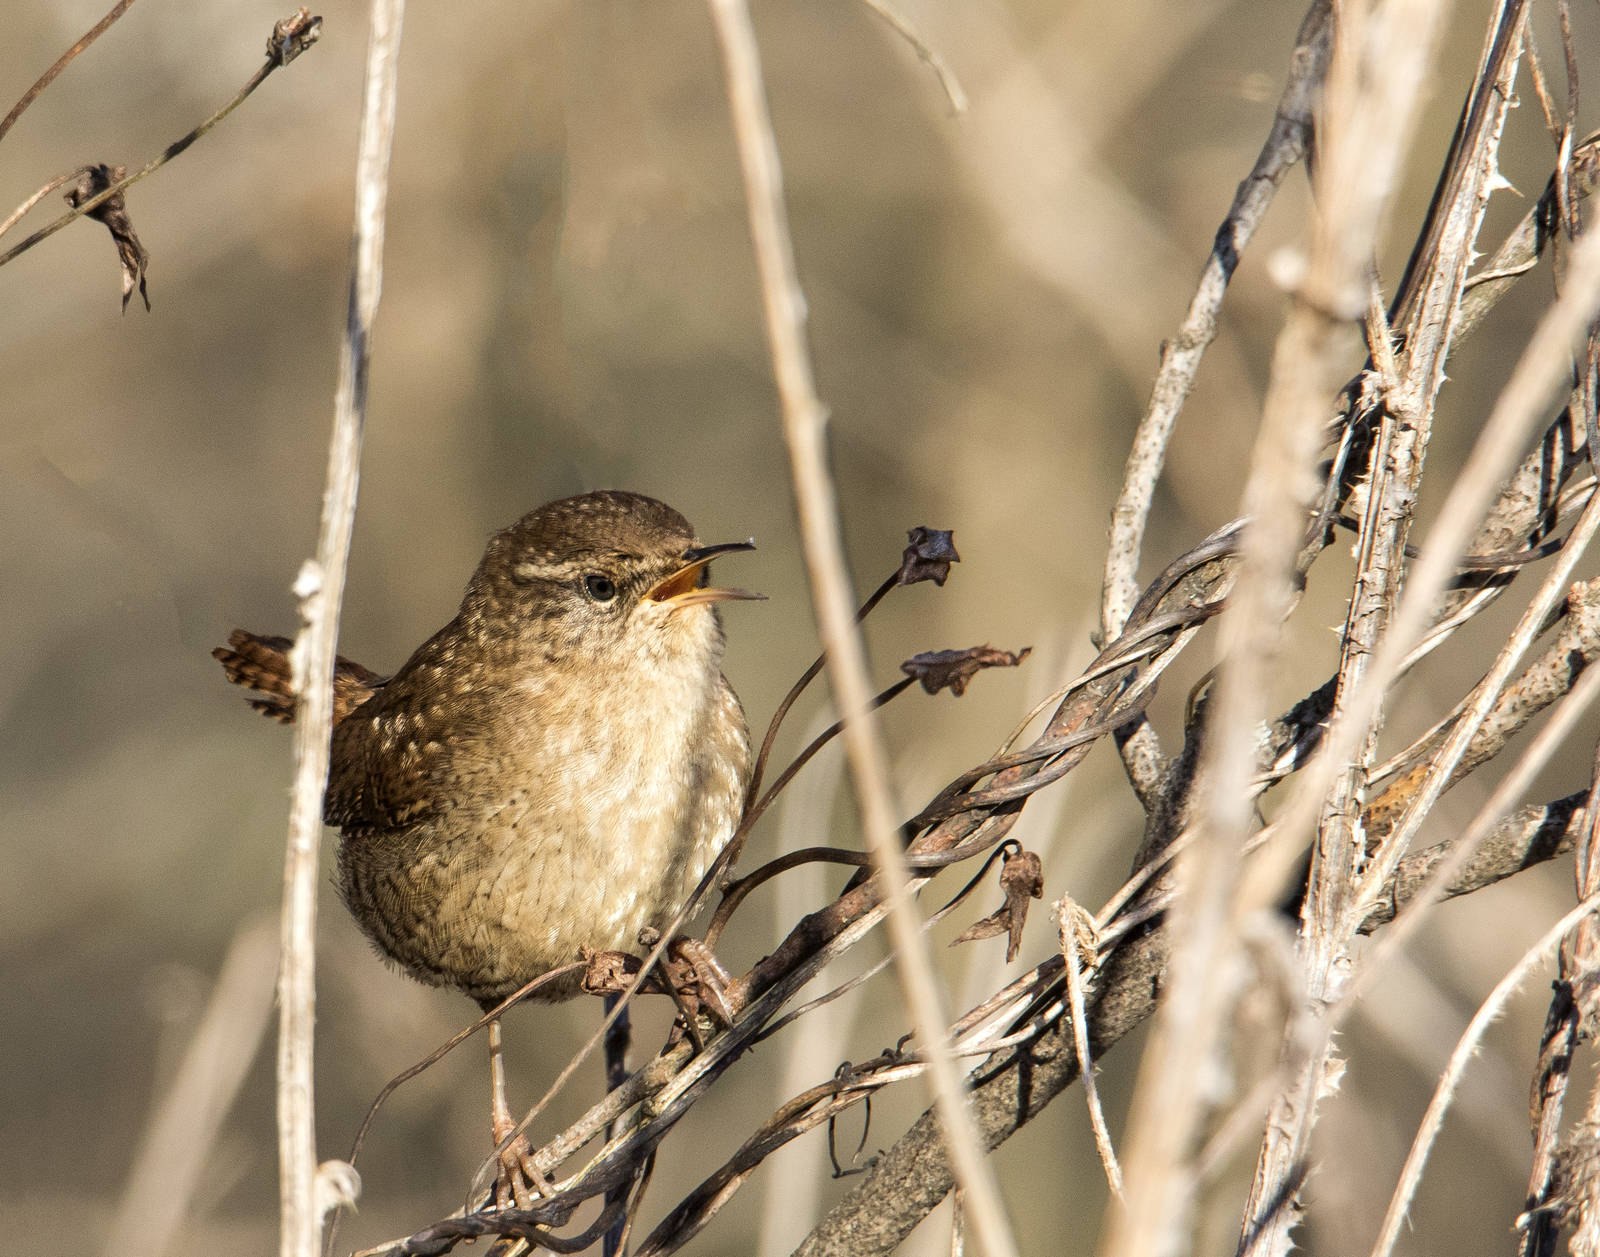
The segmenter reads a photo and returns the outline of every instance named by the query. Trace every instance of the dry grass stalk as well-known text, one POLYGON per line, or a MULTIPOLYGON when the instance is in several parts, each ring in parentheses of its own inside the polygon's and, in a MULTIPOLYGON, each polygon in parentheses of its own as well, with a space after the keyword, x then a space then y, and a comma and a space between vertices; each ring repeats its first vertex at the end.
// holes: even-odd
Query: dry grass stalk
POLYGON ((319 1200, 313 1086, 317 869, 333 712, 333 677, 340 614, 355 512, 373 325, 380 295, 389 162, 393 141, 403 0, 373 0, 357 166, 351 282, 316 556, 304 565, 295 585, 302 625, 291 656, 296 693, 301 696, 294 737, 295 768, 285 869, 279 988, 280 1018, 277 1067, 282 1257, 318 1257, 327 1195, 319 1200))
POLYGON ((106 1257, 158 1257, 169 1250, 181 1227, 224 1120, 264 1040, 271 1016, 276 933, 269 919, 257 919, 242 927, 231 944, 207 1004, 171 1084, 152 1115, 133 1158, 133 1169, 108 1231, 106 1257))
POLYGON ((966 1108, 962 1083, 945 1043, 942 999, 914 911, 884 755, 871 714, 872 690, 846 575, 836 496, 828 468, 824 437, 824 410, 816 391, 804 335, 805 303, 797 275, 782 196, 780 163, 768 113, 758 51, 744 0, 711 0, 711 10, 723 56, 735 133, 745 184, 767 328, 799 511, 801 535, 830 680, 845 721, 843 735, 864 828, 889 908, 888 922, 904 996, 918 1036, 930 1058, 932 1087, 980 1248, 989 1257, 1016 1253, 993 1174, 966 1108))
MULTIPOLYGON (((1107 1253, 1162 1254, 1186 1252, 1200 1129, 1219 1096, 1207 1090, 1227 1074, 1222 1040, 1243 962, 1238 891, 1244 842, 1253 824, 1252 781, 1258 770, 1255 730, 1263 719, 1280 629, 1295 601, 1303 522, 1316 492, 1310 473, 1321 443, 1326 403, 1343 377, 1349 323, 1366 307, 1370 264, 1414 121, 1431 55, 1439 5, 1394 3, 1368 13, 1358 6, 1336 10, 1334 40, 1322 117, 1319 216, 1307 269, 1276 350, 1271 384, 1245 496, 1248 518, 1239 577, 1223 627, 1223 664, 1217 685, 1194 844, 1177 862, 1176 946, 1169 994, 1139 1078, 1127 1142, 1128 1208, 1115 1213, 1107 1253)), ((1257 1181, 1270 1187, 1277 1176, 1269 1169, 1257 1181)))
POLYGON ((1372 1250, 1372 1257, 1390 1257, 1445 1113, 1468 1063, 1478 1050, 1483 1035, 1489 1024, 1501 1013, 1510 997, 1569 931, 1591 916, 1600 905, 1600 894, 1585 899, 1546 931, 1497 985, 1481 1005, 1456 1046, 1414 1140, 1399 1183, 1387 1209, 1378 1240, 1372 1250))

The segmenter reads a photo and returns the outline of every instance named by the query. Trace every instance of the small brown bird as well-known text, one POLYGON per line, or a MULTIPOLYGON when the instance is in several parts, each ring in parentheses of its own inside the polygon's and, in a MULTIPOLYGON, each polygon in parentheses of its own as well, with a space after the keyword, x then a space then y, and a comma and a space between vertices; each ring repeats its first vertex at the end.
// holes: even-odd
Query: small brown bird
MULTIPOLYGON (((707 586, 708 563, 719 554, 753 548, 752 542, 699 546, 685 518, 657 500, 631 493, 603 490, 541 506, 491 539, 455 616, 387 680, 342 658, 335 674, 335 719, 324 820, 341 831, 337 862, 341 895, 361 928, 383 953, 421 982, 459 988, 487 1010, 539 975, 575 961, 582 949, 629 950, 646 925, 665 931, 739 821, 751 760, 744 711, 721 671, 724 639, 715 603, 760 595, 707 586)), ((258 692, 251 705, 282 721, 294 717, 286 640, 237 631, 214 653, 232 681, 258 692)), ((526 1141, 519 1139, 502 1155, 497 1203, 527 1205, 535 1175, 526 1141)), ((496 1021, 489 1028, 495 1142, 511 1132, 496 1021)), ((577 976, 542 987, 535 998, 560 1000, 578 992, 577 976)))

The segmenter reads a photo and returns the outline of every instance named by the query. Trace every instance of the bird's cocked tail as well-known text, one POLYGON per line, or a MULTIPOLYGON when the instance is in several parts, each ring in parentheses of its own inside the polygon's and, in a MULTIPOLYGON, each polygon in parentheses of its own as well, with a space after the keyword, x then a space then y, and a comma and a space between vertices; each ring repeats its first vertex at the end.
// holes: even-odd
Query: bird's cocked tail
MULTIPOLYGON (((247 701, 256 710, 281 723, 291 723, 294 717, 297 701, 293 686, 289 653, 293 645, 292 640, 281 636, 263 636, 236 629, 229 637, 227 646, 215 648, 211 653, 222 665, 228 680, 255 693, 247 701)), ((337 724, 371 697, 388 679, 342 657, 335 660, 333 684, 333 721, 337 724)))

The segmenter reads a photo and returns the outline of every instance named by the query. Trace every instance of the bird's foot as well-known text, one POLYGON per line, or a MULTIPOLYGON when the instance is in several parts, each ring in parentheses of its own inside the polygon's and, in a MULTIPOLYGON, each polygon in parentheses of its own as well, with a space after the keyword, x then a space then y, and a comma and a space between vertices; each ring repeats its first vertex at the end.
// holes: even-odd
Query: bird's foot
POLYGON ((494 1208, 499 1211, 513 1208, 525 1210, 533 1207, 535 1199, 545 1194, 544 1189, 550 1185, 534 1160, 532 1147, 525 1135, 519 1132, 513 1135, 515 1124, 508 1119, 493 1122, 493 1133, 498 1153, 498 1167, 494 1193, 494 1208))
POLYGON ((667 968, 678 1002, 693 1025, 693 1017, 703 1010, 708 1011, 725 1027, 732 1025, 735 1014, 728 995, 734 980, 706 944, 698 939, 677 937, 669 945, 667 951, 667 968))
MULTIPOLYGON (((658 966, 640 987, 640 991, 670 994, 681 1012, 682 1022, 699 1047, 705 1046, 698 1019, 703 1012, 724 1026, 732 1026, 736 1011, 731 993, 735 982, 705 943, 693 938, 677 937, 667 946, 658 966)), ((642 961, 630 952, 585 952, 588 969, 583 978, 583 989, 590 994, 613 995, 624 993, 641 969, 642 961)), ((641 935, 641 944, 651 947, 660 938, 641 935)))

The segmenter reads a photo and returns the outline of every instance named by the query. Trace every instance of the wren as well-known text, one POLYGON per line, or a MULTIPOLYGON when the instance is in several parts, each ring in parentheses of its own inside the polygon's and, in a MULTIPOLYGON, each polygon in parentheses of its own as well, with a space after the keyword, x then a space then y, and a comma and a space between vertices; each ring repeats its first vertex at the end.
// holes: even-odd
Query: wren
MULTIPOLYGON (((716 603, 760 595, 707 585, 708 564, 716 555, 754 548, 750 541, 701 547, 684 517, 659 501, 629 492, 601 491, 546 504, 492 537, 454 617, 387 679, 342 659, 335 670, 335 715, 324 816, 340 833, 336 869, 341 896, 361 928, 383 954, 420 982, 460 989, 487 1010, 542 974, 576 961, 584 950, 630 950, 645 927, 666 930, 739 821, 752 760, 744 713, 721 669, 724 641, 716 603)), ((215 652, 230 679, 257 692, 251 705, 283 721, 294 716, 286 640, 239 632, 215 652)), ((524 1140, 502 1153, 498 1202, 525 1205, 534 1172, 524 1140)), ((501 1143, 514 1127, 505 1099, 498 1022, 490 1024, 494 1135, 501 1143)), ((558 999, 577 994, 579 977, 567 975, 538 989, 533 998, 558 999)))

